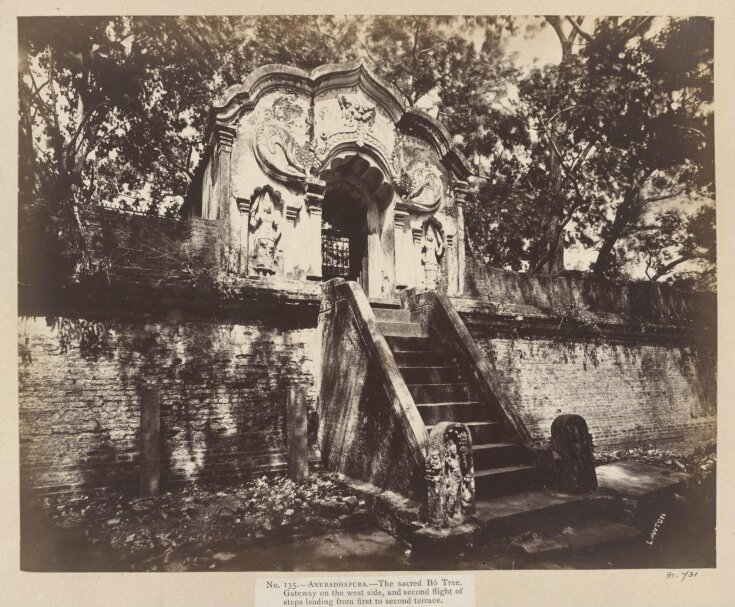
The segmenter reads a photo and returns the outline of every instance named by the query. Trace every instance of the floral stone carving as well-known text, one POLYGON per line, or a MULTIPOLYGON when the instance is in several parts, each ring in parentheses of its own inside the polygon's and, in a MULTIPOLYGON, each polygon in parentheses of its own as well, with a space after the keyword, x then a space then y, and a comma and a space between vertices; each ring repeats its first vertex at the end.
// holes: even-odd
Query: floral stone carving
POLYGON ((474 513, 475 503, 474 473, 470 433, 465 425, 457 422, 441 422, 434 427, 430 436, 425 471, 425 478, 427 485, 427 515, 430 525, 437 527, 444 527, 462 520, 462 516, 474 513))
POLYGON ((404 197, 409 205, 422 211, 433 212, 439 209, 443 200, 443 186, 440 171, 427 160, 422 160, 413 163, 402 175, 396 188, 404 197))
POLYGON ((323 161, 329 156, 330 151, 342 144, 355 142, 359 147, 368 146, 378 153, 384 161, 393 179, 397 179, 400 173, 399 158, 397 154, 396 143, 398 135, 394 126, 387 130, 384 124, 382 128, 377 123, 378 111, 375 106, 361 100, 359 96, 341 94, 336 97, 336 103, 325 102, 318 113, 316 131, 318 135, 315 151, 318 158, 323 161))
POLYGON ((349 98, 345 95, 338 95, 338 103, 342 113, 345 123, 349 126, 357 125, 358 127, 362 126, 368 129, 372 128, 375 121, 376 112, 375 107, 369 104, 357 102, 355 98, 349 98))
POLYGON ((308 175, 315 174, 319 163, 314 153, 307 147, 298 143, 291 133, 304 112, 304 108, 295 103, 295 95, 283 95, 276 100, 271 109, 266 111, 264 115, 264 121, 257 130, 254 142, 254 149, 256 158, 263 169, 272 176, 283 181, 300 182, 308 175))

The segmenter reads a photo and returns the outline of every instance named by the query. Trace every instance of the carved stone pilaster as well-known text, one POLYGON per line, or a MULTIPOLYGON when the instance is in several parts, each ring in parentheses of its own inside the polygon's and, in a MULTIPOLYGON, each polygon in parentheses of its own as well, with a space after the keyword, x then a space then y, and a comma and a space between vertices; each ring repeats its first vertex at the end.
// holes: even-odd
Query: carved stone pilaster
POLYGON ((324 196, 325 182, 317 179, 307 178, 306 183, 306 192, 304 197, 304 201, 309 217, 309 239, 308 248, 309 268, 307 272, 307 279, 318 281, 322 279, 322 252, 321 241, 322 219, 322 205, 324 196))
POLYGON ((411 232, 413 247, 414 271, 414 284, 416 288, 420 290, 424 288, 424 276, 422 259, 421 248, 423 237, 423 232, 421 228, 413 227, 411 232))
POLYGON ((457 211, 457 279, 456 292, 460 295, 464 292, 465 272, 465 233, 464 210, 467 194, 467 182, 463 181, 455 181, 453 188, 453 195, 457 211))
POLYGON ((408 211, 397 206, 394 210, 395 271, 396 283, 396 289, 403 289, 408 287, 411 281, 412 267, 411 243, 410 236, 405 230, 408 211))
POLYGON ((216 123, 212 132, 213 144, 213 180, 216 185, 215 196, 215 205, 217 209, 217 218, 221 221, 220 228, 220 264, 222 269, 227 272, 237 272, 240 249, 240 219, 230 212, 232 203, 231 194, 231 155, 236 129, 220 123, 216 123))
POLYGON ((405 226, 405 220, 408 215, 408 211, 402 209, 396 208, 394 211, 394 224, 397 229, 403 230, 405 226))
POLYGON ((300 214, 301 210, 301 206, 296 206, 286 205, 285 210, 285 216, 287 221, 292 224, 295 224, 300 214))
POLYGON ((250 212, 252 204, 250 199, 237 198, 237 204, 240 215, 240 274, 247 276, 248 272, 249 244, 249 232, 250 212))
POLYGON ((458 285, 457 271, 458 261, 455 249, 456 247, 456 235, 452 234, 447 234, 445 237, 446 250, 447 286, 447 295, 455 295, 457 292, 457 283, 458 285))

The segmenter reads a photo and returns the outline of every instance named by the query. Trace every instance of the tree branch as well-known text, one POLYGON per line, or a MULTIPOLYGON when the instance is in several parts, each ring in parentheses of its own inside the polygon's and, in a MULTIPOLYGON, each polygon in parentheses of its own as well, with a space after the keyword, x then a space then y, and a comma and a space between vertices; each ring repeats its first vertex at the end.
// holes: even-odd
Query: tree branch
POLYGON ((421 54, 430 52, 436 48, 440 46, 446 45, 446 41, 443 41, 436 44, 429 48, 425 49, 419 51, 417 55, 420 56, 421 54))
POLYGON ((33 74, 29 70, 29 74, 32 82, 33 88, 33 92, 36 97, 41 104, 40 111, 41 107, 46 108, 46 112, 41 112, 45 119, 50 123, 50 114, 53 110, 46 101, 42 98, 40 94, 40 90, 44 87, 49 84, 50 81, 46 81, 40 88, 37 85, 33 74))
POLYGON ((694 257, 690 255, 685 255, 665 265, 660 267, 653 276, 652 281, 656 281, 660 278, 671 272, 675 268, 682 263, 694 259, 694 257))
MULTIPOLYGON (((575 32, 589 42, 593 42, 593 37, 582 29, 581 26, 582 21, 578 22, 571 18, 572 17, 567 16, 566 19, 573 27, 575 32)), ((579 18, 583 20, 583 17, 579 18)))
POLYGON ((548 15, 544 17, 548 24, 549 23, 556 33, 562 45, 566 44, 567 38, 561 26, 561 21, 559 16, 548 16, 548 15))
MULTIPOLYGON (((578 34, 582 29, 578 28, 577 29, 573 29, 570 33, 568 37, 568 45, 573 45, 575 39, 578 34)), ((584 20, 584 15, 577 18, 576 23, 580 27, 584 20)), ((574 25, 575 22, 569 17, 567 15, 566 19, 570 21, 574 25)))
POLYGON ((669 199, 674 198, 682 194, 686 191, 686 188, 682 188, 682 189, 672 192, 658 196, 648 198, 641 201, 641 205, 646 205, 650 203, 656 202, 669 199))
POLYGON ((643 17, 631 30, 627 35, 627 39, 629 39, 636 35, 637 32, 651 21, 652 21, 653 17, 643 17))

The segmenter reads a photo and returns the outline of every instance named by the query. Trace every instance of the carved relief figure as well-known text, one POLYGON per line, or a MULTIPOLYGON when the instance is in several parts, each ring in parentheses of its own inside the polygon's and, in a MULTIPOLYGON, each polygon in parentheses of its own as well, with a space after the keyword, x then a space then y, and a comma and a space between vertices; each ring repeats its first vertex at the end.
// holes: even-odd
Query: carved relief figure
POLYGON ((446 504, 445 506, 447 515, 451 520, 459 510, 462 488, 462 475, 456 442, 450 439, 446 442, 445 471, 445 494, 446 504))
POLYGON ((356 123, 360 123, 364 125, 368 128, 372 127, 375 121, 375 113, 376 111, 374 106, 356 101, 355 98, 350 99, 345 95, 339 95, 338 99, 338 103, 345 121, 348 126, 352 126, 356 123))
POLYGON ((317 124, 318 142, 315 150, 317 157, 323 161, 334 147, 342 143, 353 142, 360 146, 369 146, 378 152, 383 158, 394 179, 400 174, 400 160, 396 144, 398 134, 393 124, 387 125, 384 120, 378 125, 379 110, 375 106, 362 100, 358 95, 349 95, 341 94, 336 97, 336 103, 332 100, 322 102, 322 106, 317 115, 318 119, 317 124))
POLYGON ((252 267, 258 275, 271 275, 276 273, 277 247, 281 237, 280 217, 269 191, 265 191, 257 200, 251 212, 250 229, 253 234, 251 241, 252 245, 251 251, 252 267))
POLYGON ((443 506, 444 482, 443 457, 439 449, 433 449, 429 453, 425 463, 425 477, 427 488, 427 505, 430 523, 435 526, 443 526, 447 522, 443 506))
POLYGON ((465 514, 473 512, 474 506, 474 475, 471 451, 470 439, 468 433, 463 430, 451 429, 448 433, 457 446, 459 462, 462 473, 460 499, 461 512, 465 514))
POLYGON ((434 526, 441 527, 460 520, 460 514, 471 514, 474 510, 474 475, 471 450, 471 443, 467 429, 459 424, 452 427, 435 429, 430 437, 430 446, 425 465, 425 479, 427 483, 427 506, 429 522, 434 526))
POLYGON ((432 290, 438 288, 439 280, 440 265, 444 250, 444 242, 443 231, 440 224, 435 220, 431 219, 424 223, 421 253, 421 257, 424 270, 425 289, 432 290))

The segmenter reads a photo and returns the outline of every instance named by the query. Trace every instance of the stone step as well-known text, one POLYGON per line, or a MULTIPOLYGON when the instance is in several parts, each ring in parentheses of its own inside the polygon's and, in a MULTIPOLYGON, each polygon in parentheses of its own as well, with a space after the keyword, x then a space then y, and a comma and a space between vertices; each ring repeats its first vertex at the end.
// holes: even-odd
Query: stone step
POLYGON ((399 309, 402 307, 399 299, 395 298, 386 299, 384 298, 370 297, 369 300, 370 305, 373 310, 380 309, 399 309))
POLYGON ((535 469, 529 465, 515 465, 475 471, 475 483, 476 495, 480 498, 494 497, 527 491, 534 485, 535 469))
POLYGON ((389 346, 394 353, 401 351, 439 351, 434 345, 428 336, 403 336, 387 335, 385 337, 389 346))
POLYGON ((405 367, 414 366, 418 367, 433 366, 448 366, 452 364, 452 360, 446 353, 432 350, 425 350, 421 351, 398 351, 393 353, 396 363, 400 367, 405 367))
POLYGON ((460 381, 460 373, 458 368, 454 366, 426 366, 422 367, 398 367, 404 379, 408 384, 431 383, 451 383, 460 381))
POLYGON ((382 308, 378 307, 373 309, 374 315, 378 321, 389 322, 397 322, 406 323, 411 322, 410 311, 402 308, 382 308))
POLYGON ((504 438, 505 432, 505 428, 501 422, 487 420, 489 421, 475 421, 466 423, 470 431, 473 444, 479 444, 493 442, 499 442, 504 438))
POLYGON ((473 455, 474 467, 476 471, 507 466, 527 464, 527 454, 522 446, 513 442, 498 442, 494 443, 483 443, 479 444, 473 443, 473 455))
POLYGON ((464 383, 429 383, 407 384, 408 388, 414 399, 414 402, 421 403, 437 403, 451 401, 464 401, 470 399, 470 388, 468 384, 464 383))
POLYGON ((396 336, 419 337, 426 336, 420 324, 408 322, 386 322, 378 321, 377 326, 384 336, 396 336))
POLYGON ((436 424, 443 421, 457 421, 465 423, 475 421, 482 418, 485 413, 485 408, 483 404, 477 401, 457 401, 454 402, 419 403, 416 405, 425 424, 429 426, 436 424))
POLYGON ((638 538, 642 535, 640 530, 632 526, 617 522, 611 522, 606 524, 602 523, 581 528, 570 525, 561 532, 523 540, 516 540, 510 544, 510 550, 515 553, 532 556, 546 556, 566 551, 583 550, 598 546, 630 541, 638 538))
MULTIPOLYGON (((504 434, 504 429, 502 423, 493 421, 472 421, 470 422, 464 422, 470 431, 473 444, 478 443, 485 443, 500 442, 504 434)), ((430 433, 434 426, 428 424, 425 429, 430 433)))

